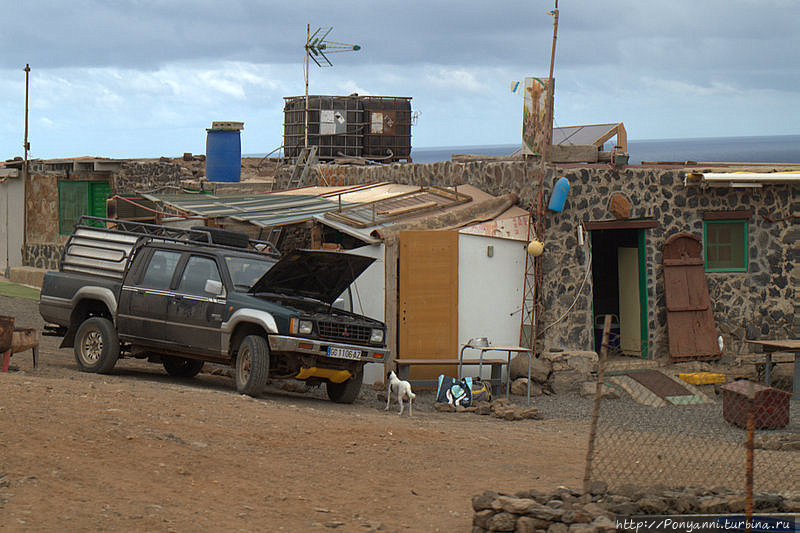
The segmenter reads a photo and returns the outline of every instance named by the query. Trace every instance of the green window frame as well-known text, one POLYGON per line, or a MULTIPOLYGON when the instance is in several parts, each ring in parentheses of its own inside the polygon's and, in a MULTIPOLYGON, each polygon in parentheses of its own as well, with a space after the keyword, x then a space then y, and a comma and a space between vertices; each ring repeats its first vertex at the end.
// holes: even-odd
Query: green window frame
POLYGON ((87 215, 99 217, 107 217, 106 202, 111 187, 107 181, 88 181, 60 180, 58 184, 59 192, 59 235, 68 235, 72 232, 79 218, 83 215, 87 215))
POLYGON ((746 272, 748 267, 748 222, 744 219, 724 219, 720 220, 704 220, 704 244, 705 272, 746 272))

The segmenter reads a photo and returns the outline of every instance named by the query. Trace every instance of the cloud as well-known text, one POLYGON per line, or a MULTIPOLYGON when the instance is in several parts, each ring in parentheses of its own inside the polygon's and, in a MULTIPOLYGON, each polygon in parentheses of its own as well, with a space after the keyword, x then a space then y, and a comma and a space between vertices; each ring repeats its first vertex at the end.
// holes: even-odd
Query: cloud
MULTIPOLYGON (((304 94, 303 51, 307 23, 332 25, 330 40, 361 44, 362 51, 332 55, 334 68, 310 67, 310 93, 411 96, 413 109, 423 114, 413 132, 415 145, 498 144, 518 141, 521 101, 508 92, 508 82, 548 72, 553 29, 552 2, 505 1, 501 3, 428 0, 396 2, 232 0, 222 2, 207 0, 77 0, 67 3, 50 0, 28 0, 3 6, 6 20, 35 22, 3 25, 0 42, 0 146, 18 147, 24 106, 24 63, 31 63, 31 124, 40 156, 91 153, 139 155, 202 151, 205 129, 212 120, 244 120, 243 147, 250 152, 269 151, 282 141, 283 97, 304 94)), ((764 134, 797 132, 800 92, 800 34, 795 29, 800 3, 789 0, 673 0, 669 2, 566 0, 561 2, 555 62, 557 122, 561 125, 622 120, 631 138, 679 136, 691 127, 697 136, 750 132, 756 124, 764 134)))

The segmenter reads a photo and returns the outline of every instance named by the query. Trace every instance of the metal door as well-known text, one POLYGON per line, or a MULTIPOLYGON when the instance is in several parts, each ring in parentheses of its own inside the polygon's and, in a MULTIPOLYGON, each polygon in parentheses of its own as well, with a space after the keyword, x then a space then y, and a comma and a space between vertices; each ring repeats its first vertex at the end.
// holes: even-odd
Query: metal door
POLYGON ((121 291, 118 318, 118 329, 122 337, 141 340, 141 344, 157 345, 166 341, 165 326, 167 315, 167 305, 171 298, 170 286, 177 265, 181 256, 179 252, 164 250, 155 250, 151 255, 141 280, 127 280, 121 291))
POLYGON ((682 233, 671 236, 665 243, 663 256, 668 335, 670 356, 674 360, 711 360, 718 359, 721 352, 718 345, 717 337, 704 269, 704 262, 702 256, 702 245, 700 239, 694 235, 682 233))

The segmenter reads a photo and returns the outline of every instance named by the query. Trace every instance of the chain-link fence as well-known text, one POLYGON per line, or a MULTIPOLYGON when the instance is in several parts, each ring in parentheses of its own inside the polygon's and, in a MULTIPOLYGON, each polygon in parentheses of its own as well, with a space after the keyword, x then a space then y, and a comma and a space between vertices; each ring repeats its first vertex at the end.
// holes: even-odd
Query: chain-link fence
POLYGON ((657 370, 608 371, 602 358, 597 382, 603 384, 596 395, 586 469, 586 481, 597 480, 605 482, 611 488, 627 485, 649 486, 662 485, 673 487, 686 486, 711 488, 721 486, 745 492, 748 486, 757 491, 800 491, 800 401, 791 399, 791 393, 747 380, 719 384, 721 376, 706 372, 671 376, 657 370), (618 401, 603 398, 614 391, 631 395, 638 404, 621 406, 618 401))

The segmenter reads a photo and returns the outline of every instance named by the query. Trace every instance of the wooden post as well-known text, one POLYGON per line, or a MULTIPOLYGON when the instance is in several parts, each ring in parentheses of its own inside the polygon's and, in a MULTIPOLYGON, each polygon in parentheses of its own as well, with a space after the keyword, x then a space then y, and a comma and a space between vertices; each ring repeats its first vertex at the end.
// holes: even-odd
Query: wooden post
POLYGON ((608 347, 612 318, 610 314, 605 315, 601 346, 598 365, 598 378, 590 427, 590 431, 583 484, 584 490, 587 490, 591 475, 591 468, 596 438, 600 404, 602 398, 605 364, 608 351, 608 347))
POLYGON ((384 241, 385 285, 385 312, 384 321, 386 325, 386 343, 389 354, 385 361, 384 375, 395 368, 394 361, 397 357, 398 322, 397 318, 398 306, 398 275, 399 241, 398 235, 388 237, 384 241))
POLYGON ((311 249, 322 249, 323 237, 323 229, 321 223, 314 221, 311 230, 311 249))

